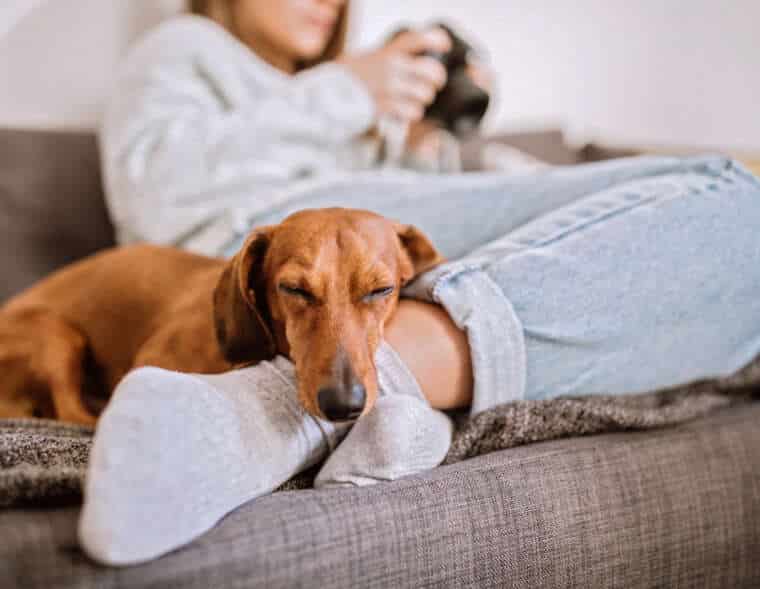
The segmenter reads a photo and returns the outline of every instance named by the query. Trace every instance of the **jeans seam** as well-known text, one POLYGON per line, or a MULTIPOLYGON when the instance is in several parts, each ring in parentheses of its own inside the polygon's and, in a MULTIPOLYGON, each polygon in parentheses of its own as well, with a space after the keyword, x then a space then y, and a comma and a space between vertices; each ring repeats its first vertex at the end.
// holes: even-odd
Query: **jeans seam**
POLYGON ((540 248, 558 242, 567 237, 607 220, 634 210, 641 206, 661 199, 662 195, 657 194, 642 198, 631 204, 622 206, 571 226, 555 233, 550 236, 525 246, 524 249, 540 248))
MULTIPOLYGON (((518 240, 512 240, 508 242, 516 248, 512 253, 517 253, 545 247, 561 241, 561 240, 597 224, 626 213, 653 202, 684 196, 701 194, 705 191, 693 187, 690 193, 682 190, 678 193, 666 194, 660 192, 642 197, 634 202, 603 212, 587 220, 576 223, 552 233, 548 236, 537 240, 526 240, 522 243, 518 240)), ((717 176, 725 179, 731 167, 727 165, 717 176)), ((493 258, 482 262, 478 269, 482 269, 493 263, 493 258)), ((451 272, 467 270, 464 268, 451 269, 451 272)), ((486 249, 484 255, 489 254, 486 249)))

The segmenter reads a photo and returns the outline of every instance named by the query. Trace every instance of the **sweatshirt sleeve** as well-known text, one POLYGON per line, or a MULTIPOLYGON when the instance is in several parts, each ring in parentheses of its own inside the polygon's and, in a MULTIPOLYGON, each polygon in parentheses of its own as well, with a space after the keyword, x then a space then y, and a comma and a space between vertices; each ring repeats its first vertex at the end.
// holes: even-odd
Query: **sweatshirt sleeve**
MULTIPOLYGON (((220 46, 219 32, 206 39, 206 24, 181 27, 171 35, 165 34, 148 41, 134 53, 118 80, 106 110, 99 137, 109 205, 118 229, 131 238, 172 244, 235 208, 262 207, 273 186, 329 168, 337 150, 371 126, 375 108, 366 89, 348 70, 335 63, 326 63, 290 77, 268 70, 264 63, 242 64, 241 48, 220 46), (203 43, 203 51, 188 52, 188 43, 203 43)), ((239 43, 231 37, 225 43, 239 43)))

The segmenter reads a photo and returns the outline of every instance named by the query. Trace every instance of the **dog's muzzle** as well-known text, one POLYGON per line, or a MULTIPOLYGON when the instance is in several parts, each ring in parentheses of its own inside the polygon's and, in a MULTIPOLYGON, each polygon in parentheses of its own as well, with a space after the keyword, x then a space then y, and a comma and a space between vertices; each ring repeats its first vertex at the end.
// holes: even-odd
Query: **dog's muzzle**
POLYGON ((355 382, 348 387, 332 386, 324 387, 318 391, 317 399, 319 408, 323 415, 330 421, 348 421, 357 419, 361 414, 365 406, 366 400, 366 389, 361 383, 355 382))

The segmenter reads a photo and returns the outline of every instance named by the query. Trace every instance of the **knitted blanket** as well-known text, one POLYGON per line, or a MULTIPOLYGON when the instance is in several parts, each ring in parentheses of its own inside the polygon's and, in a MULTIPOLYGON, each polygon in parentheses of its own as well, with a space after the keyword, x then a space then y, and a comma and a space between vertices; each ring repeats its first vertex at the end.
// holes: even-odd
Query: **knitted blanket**
MULTIPOLYGON (((452 414, 456 426, 452 446, 443 464, 450 464, 483 454, 524 444, 566 437, 627 430, 644 430, 675 425, 700 417, 733 404, 750 402, 760 391, 760 356, 732 377, 697 382, 675 388, 637 395, 615 396, 599 395, 538 401, 521 401, 505 404, 470 417, 465 413, 452 414)), ((91 444, 92 429, 43 419, 0 419, 0 506, 27 505, 59 505, 79 502, 91 444)), ((310 487, 319 465, 285 483, 277 490, 292 490, 310 487)))

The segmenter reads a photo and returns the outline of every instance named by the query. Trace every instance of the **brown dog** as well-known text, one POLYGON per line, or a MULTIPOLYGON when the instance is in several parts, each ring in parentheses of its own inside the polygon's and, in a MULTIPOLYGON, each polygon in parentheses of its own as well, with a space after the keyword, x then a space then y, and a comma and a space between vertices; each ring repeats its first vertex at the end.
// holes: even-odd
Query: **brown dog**
POLYGON ((276 226, 257 228, 230 262, 204 257, 169 248, 141 245, 106 251, 64 268, 9 301, 0 312, 0 417, 42 416, 83 423, 94 423, 95 417, 82 398, 84 392, 106 398, 130 368, 147 365, 194 373, 216 373, 283 354, 294 360, 299 383, 299 400, 308 413, 333 420, 352 419, 370 410, 377 395, 377 383, 373 358, 385 324, 396 307, 400 288, 411 278, 442 260, 428 239, 413 226, 397 224, 370 212, 337 208, 300 211, 276 226))

